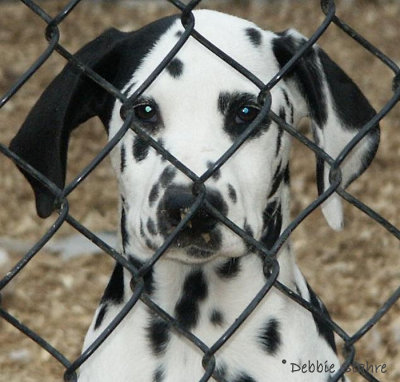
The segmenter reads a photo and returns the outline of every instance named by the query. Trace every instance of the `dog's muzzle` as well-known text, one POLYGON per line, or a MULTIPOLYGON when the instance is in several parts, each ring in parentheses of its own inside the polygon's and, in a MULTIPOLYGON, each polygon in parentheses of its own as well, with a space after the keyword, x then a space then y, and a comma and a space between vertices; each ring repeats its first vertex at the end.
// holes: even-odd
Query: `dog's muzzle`
MULTIPOLYGON (((174 243, 174 246, 186 250, 187 254, 198 257, 207 257, 219 249, 221 241, 221 234, 218 225, 218 221, 202 204, 187 224, 179 233, 174 243)), ((158 225, 160 233, 165 237, 171 234, 177 227, 179 223, 183 220, 194 203, 196 198, 190 189, 182 186, 170 186, 165 191, 164 195, 159 204, 158 209, 158 225)), ((207 190, 205 199, 216 209, 226 216, 227 207, 220 193, 214 190, 207 190)))

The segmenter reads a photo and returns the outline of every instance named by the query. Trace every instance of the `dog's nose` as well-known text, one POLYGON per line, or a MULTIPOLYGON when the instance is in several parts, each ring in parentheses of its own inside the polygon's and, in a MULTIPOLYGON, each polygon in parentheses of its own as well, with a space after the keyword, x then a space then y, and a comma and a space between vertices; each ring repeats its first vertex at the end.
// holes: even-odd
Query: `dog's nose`
MULTIPOLYGON (((165 192, 162 203, 163 216, 170 229, 176 227, 184 218, 195 201, 196 198, 189 189, 175 186, 170 186, 165 192)), ((185 229, 193 234, 200 234, 210 232, 217 224, 217 219, 212 215, 202 206, 200 207, 187 225, 185 229)), ((224 212, 224 202, 219 192, 211 190, 206 192, 206 200, 215 208, 220 212, 224 212)))

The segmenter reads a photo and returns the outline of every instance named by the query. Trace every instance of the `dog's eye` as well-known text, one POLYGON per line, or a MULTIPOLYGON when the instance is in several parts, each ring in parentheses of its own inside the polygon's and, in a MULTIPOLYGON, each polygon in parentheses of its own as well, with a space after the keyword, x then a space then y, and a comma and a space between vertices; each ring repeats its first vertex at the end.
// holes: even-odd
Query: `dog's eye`
POLYGON ((158 117, 156 107, 150 104, 143 104, 136 106, 134 109, 136 118, 140 120, 140 121, 154 123, 158 121, 158 117))
POLYGON ((253 121, 257 116, 259 112, 259 109, 255 107, 246 105, 241 107, 240 108, 236 115, 235 122, 238 124, 249 123, 253 121))

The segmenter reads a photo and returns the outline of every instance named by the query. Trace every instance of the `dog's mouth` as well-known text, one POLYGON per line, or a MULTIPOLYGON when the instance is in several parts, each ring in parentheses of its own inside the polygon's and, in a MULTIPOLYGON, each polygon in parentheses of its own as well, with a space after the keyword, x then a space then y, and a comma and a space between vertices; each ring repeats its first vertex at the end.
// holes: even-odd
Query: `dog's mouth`
POLYGON ((219 225, 216 220, 211 217, 208 213, 202 210, 195 214, 192 219, 187 222, 186 225, 177 232, 179 223, 185 218, 187 210, 180 210, 175 213, 175 217, 171 217, 171 211, 167 211, 169 219, 160 219, 159 224, 160 232, 165 239, 175 233, 175 237, 170 246, 168 251, 170 254, 175 251, 184 252, 185 255, 191 258, 204 259, 211 257, 221 248, 222 236, 219 225))
POLYGON ((205 232, 203 231, 199 231, 190 226, 190 221, 187 227, 180 231, 173 242, 171 248, 181 249, 185 251, 189 256, 202 258, 211 256, 220 248, 221 242, 221 234, 219 229, 215 228, 210 231, 205 232))

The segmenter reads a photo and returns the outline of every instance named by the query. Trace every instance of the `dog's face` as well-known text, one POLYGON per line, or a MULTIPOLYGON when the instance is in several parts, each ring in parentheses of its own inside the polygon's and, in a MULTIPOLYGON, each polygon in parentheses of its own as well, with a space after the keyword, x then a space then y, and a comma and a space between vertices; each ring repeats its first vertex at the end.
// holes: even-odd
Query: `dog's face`
MULTIPOLYGON (((170 64, 134 104, 134 123, 139 125, 188 168, 199 176, 209 169, 231 146, 257 116, 261 107, 257 102, 259 90, 256 86, 191 37, 170 64)), ((128 132, 113 154, 113 164, 120 181, 121 193, 123 200, 125 233, 129 238, 129 248, 134 252, 152 254, 164 241, 185 215, 195 200, 192 193, 193 181, 178 170, 133 132, 128 132)), ((265 225, 263 214, 267 207, 274 177, 286 169, 288 141, 276 124, 266 118, 246 143, 212 176, 206 181, 207 199, 210 203, 238 226, 259 240, 265 225)), ((213 43, 262 80, 267 82, 279 68, 276 58, 267 51, 272 36, 243 20, 237 21, 236 28, 229 28, 231 17, 219 18, 219 33, 213 28, 207 28, 210 13, 199 13, 196 19, 197 28, 213 43)), ((202 208, 179 236, 165 256, 184 261, 201 261, 217 255, 228 256, 240 256, 248 250, 244 241, 202 208)), ((130 96, 157 65, 177 41, 182 30, 181 22, 177 20, 150 51, 125 87, 130 96)), ((292 112, 280 86, 273 91, 273 111, 290 116, 292 112)), ((111 122, 110 137, 122 126, 119 112, 121 105, 116 104, 111 122)))
MULTIPOLYGON (((204 174, 233 144, 258 116, 263 105, 258 104, 259 88, 191 36, 168 66, 133 103, 133 124, 143 129, 197 176, 204 174)), ((279 234, 288 216, 288 185, 289 135, 266 115, 245 142, 222 167, 206 180, 205 200, 244 231, 269 247, 279 234)), ((125 251, 139 255, 142 259, 150 256, 176 228, 195 201, 194 182, 176 168, 134 131, 129 130, 112 151, 112 162, 119 182, 122 202, 121 231, 125 251)), ((354 83, 318 48, 313 48, 271 91, 271 110, 284 121, 295 126, 303 116, 312 118, 315 141, 334 158, 375 113, 354 83)), ((67 66, 42 97, 12 144, 12 148, 60 186, 64 185, 66 148, 69 132, 85 119, 97 114, 106 126, 111 140, 123 124, 120 114, 121 103, 67 66), (63 91, 66 104, 60 121, 54 116, 49 117, 48 128, 58 132, 51 138, 39 116, 54 94, 63 91), (54 141, 42 155, 30 157, 25 148, 34 132, 54 141), (54 170, 42 164, 50 159, 59 168, 54 170), (68 83, 73 89, 59 90, 68 83), (78 96, 85 105, 79 108, 78 96)), ((179 18, 167 18, 130 35, 110 30, 83 49, 76 56, 129 96, 145 81, 182 35, 183 29, 179 18)), ((248 21, 210 11, 196 11, 195 16, 197 31, 266 84, 290 59, 306 39, 292 31, 279 34, 264 31, 248 21)), ((204 204, 180 233, 167 252, 166 257, 186 262, 201 262, 217 256, 241 256, 249 251, 249 246, 216 218, 204 204)), ((342 185, 346 186, 368 166, 377 148, 379 131, 376 127, 356 148, 342 167, 342 185)), ((43 188, 30 179, 36 193, 39 215, 46 216, 51 212, 53 199, 43 188)), ((334 229, 341 225, 340 203, 336 196, 327 202, 324 213, 334 229)), ((319 159, 317 169, 320 194, 329 187, 329 167, 319 159)))

